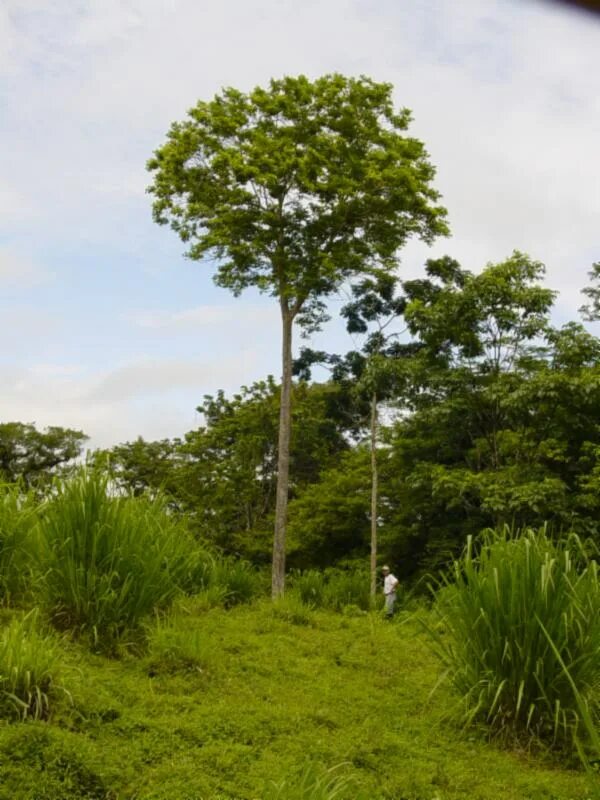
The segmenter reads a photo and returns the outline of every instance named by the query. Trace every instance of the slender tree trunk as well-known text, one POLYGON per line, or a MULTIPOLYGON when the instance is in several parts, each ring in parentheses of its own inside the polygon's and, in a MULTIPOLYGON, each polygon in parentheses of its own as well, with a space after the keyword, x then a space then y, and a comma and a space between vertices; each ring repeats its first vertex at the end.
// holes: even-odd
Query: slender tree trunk
POLYGON ((376 594, 377 550, 378 485, 377 452, 377 428, 378 424, 377 403, 377 397, 374 392, 371 399, 371 417, 370 434, 371 456, 371 541, 370 564, 370 576, 371 580, 370 587, 371 596, 374 598, 376 594))
POLYGON ((289 475, 291 419, 292 357, 292 337, 293 315, 284 299, 281 299, 282 328, 282 371, 279 432, 278 443, 278 463, 272 571, 272 597, 276 598, 283 595, 285 579, 285 545, 287 514, 289 475))

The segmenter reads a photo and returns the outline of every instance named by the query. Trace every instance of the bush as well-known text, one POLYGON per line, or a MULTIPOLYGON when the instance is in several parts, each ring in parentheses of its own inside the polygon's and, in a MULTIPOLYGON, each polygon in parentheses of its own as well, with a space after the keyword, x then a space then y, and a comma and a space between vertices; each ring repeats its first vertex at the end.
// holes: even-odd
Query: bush
POLYGON ((65 690, 60 684, 60 652, 56 640, 39 632, 36 627, 36 615, 31 613, 20 619, 14 619, 0 632, 0 716, 6 719, 46 719, 50 711, 52 700, 61 694, 65 696, 65 690))
POLYGON ((30 538, 32 529, 36 521, 36 505, 32 494, 24 494, 18 485, 2 485, 0 489, 0 600, 7 603, 22 595, 30 583, 30 538))
POLYGON ((599 711, 600 664, 600 585, 596 563, 587 560, 578 540, 573 537, 554 544, 543 530, 527 530, 517 534, 486 532, 476 554, 471 539, 461 560, 454 563, 452 574, 438 587, 436 608, 442 619, 442 634, 434 633, 438 651, 448 668, 451 679, 462 696, 465 720, 485 720, 497 731, 508 730, 549 739, 553 742, 579 746, 580 740, 596 736, 589 724, 599 711))
POLYGON ((70 481, 57 484, 56 493, 43 510, 39 523, 41 559, 45 577, 43 584, 45 602, 57 627, 91 635, 96 644, 107 647, 121 639, 125 633, 136 629, 143 618, 155 608, 166 606, 178 591, 190 585, 190 572, 196 565, 195 545, 185 526, 165 508, 161 500, 111 496, 108 481, 103 477, 83 471, 70 481))

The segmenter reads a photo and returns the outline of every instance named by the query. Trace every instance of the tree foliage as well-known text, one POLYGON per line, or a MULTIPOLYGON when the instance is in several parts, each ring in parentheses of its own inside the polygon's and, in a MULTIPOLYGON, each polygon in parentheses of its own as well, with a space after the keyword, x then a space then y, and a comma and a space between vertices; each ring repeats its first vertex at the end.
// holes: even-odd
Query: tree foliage
POLYGON ((88 438, 83 432, 57 426, 52 426, 40 431, 32 423, 8 422, 0 424, 0 479, 6 482, 14 482, 21 480, 27 487, 38 486, 48 481, 62 467, 81 455, 83 446, 88 438))

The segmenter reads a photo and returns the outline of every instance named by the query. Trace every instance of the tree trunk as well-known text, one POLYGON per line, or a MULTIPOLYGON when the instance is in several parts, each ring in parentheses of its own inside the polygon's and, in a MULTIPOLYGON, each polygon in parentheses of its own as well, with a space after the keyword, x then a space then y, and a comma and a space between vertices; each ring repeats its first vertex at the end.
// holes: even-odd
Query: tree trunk
POLYGON ((377 425, 378 421, 377 408, 377 397, 374 392, 371 399, 371 417, 370 434, 371 456, 371 542, 370 565, 370 575, 371 579, 370 588, 371 595, 374 599, 376 593, 377 555, 377 533, 378 499, 378 481, 377 458, 377 425))
POLYGON ((287 513, 289 477, 291 418, 292 358, 292 336, 293 314, 288 307, 285 300, 281 300, 282 332, 282 370, 279 433, 278 440, 278 463, 272 571, 272 597, 276 598, 284 594, 285 572, 285 545, 287 513))

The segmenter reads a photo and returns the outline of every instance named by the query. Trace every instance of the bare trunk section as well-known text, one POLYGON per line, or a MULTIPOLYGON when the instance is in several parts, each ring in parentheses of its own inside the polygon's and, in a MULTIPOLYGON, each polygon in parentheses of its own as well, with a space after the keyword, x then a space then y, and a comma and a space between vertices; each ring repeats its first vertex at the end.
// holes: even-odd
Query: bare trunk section
POLYGON ((374 598, 376 594, 377 554, 377 527, 378 505, 378 480, 377 457, 377 429, 378 425, 377 402, 377 397, 374 392, 371 399, 371 414, 370 435, 371 457, 371 541, 370 564, 370 576, 371 580, 370 587, 371 596, 374 598))
POLYGON ((272 571, 272 597, 277 598, 284 594, 285 575, 285 560, 286 554, 285 547, 288 495, 290 450, 291 416, 292 360, 292 337, 293 315, 285 300, 281 300, 282 334, 282 371, 279 432, 278 441, 278 465, 272 571))

